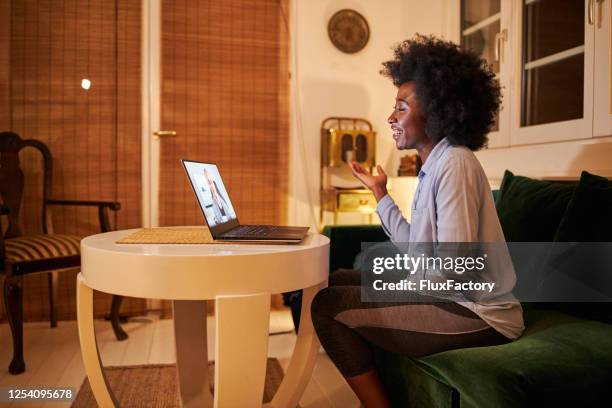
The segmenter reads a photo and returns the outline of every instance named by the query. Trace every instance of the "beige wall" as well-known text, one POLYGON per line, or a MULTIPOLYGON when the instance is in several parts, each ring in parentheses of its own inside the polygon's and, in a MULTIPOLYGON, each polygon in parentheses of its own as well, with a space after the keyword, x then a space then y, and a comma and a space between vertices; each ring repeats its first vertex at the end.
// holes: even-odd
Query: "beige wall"
MULTIPOLYGON (((295 0, 292 6, 293 50, 296 64, 292 67, 293 80, 292 153, 291 164, 292 182, 290 188, 289 223, 315 226, 314 217, 318 215, 319 190, 320 126, 323 119, 330 116, 362 117, 371 121, 377 133, 377 160, 389 174, 396 174, 400 155, 395 149, 386 120, 394 103, 395 89, 389 80, 379 74, 382 62, 392 58, 392 46, 418 32, 425 34, 443 34, 446 26, 445 0, 420 1, 416 0, 387 0, 383 1, 363 0, 295 0), (343 8, 352 8, 364 15, 370 25, 370 41, 363 50, 354 55, 344 54, 334 48, 327 36, 327 22, 334 13, 343 8), (314 214, 308 202, 314 203, 314 214), (298 137, 299 132, 303 136, 303 140, 298 137)), ((363 222, 366 218, 357 218, 354 222, 363 222)))

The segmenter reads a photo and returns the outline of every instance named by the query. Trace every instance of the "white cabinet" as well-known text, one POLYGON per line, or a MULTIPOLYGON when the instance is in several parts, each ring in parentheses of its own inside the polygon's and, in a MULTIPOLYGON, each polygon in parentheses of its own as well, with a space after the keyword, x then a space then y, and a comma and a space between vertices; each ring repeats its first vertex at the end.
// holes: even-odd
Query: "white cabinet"
POLYGON ((451 29, 458 33, 450 36, 464 47, 475 51, 492 64, 503 88, 503 103, 497 125, 489 135, 491 148, 584 139, 612 135, 612 28, 612 0, 458 0, 450 0, 451 12, 459 16, 459 26, 451 29))
POLYGON ((594 93, 594 126, 593 133, 594 137, 608 136, 612 135, 612 0, 599 1, 595 0, 594 8, 595 52, 594 77, 595 88, 594 93))

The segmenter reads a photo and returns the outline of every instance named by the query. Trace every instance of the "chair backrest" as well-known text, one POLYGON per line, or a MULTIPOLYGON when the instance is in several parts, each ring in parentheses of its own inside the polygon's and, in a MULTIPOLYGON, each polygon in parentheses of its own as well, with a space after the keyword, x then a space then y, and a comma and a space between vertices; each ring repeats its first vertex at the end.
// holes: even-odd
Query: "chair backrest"
POLYGON ((22 231, 18 223, 20 209, 23 196, 24 184, 24 174, 20 166, 19 153, 25 147, 33 147, 41 153, 43 160, 43 185, 41 209, 42 215, 43 232, 47 233, 47 217, 45 205, 49 193, 51 189, 52 179, 52 157, 49 148, 42 142, 32 139, 21 139, 20 136, 12 132, 0 132, 0 199, 3 205, 9 209, 8 220, 8 228, 4 235, 6 239, 22 235, 22 231))

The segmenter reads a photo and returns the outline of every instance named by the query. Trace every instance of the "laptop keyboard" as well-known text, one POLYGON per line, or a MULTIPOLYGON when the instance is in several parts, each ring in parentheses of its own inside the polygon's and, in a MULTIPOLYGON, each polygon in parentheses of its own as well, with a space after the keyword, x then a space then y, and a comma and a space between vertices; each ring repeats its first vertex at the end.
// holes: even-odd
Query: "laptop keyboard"
POLYGON ((283 229, 282 227, 271 226, 261 225, 244 225, 233 229, 223 234, 224 237, 235 237, 252 236, 265 237, 274 234, 283 229))

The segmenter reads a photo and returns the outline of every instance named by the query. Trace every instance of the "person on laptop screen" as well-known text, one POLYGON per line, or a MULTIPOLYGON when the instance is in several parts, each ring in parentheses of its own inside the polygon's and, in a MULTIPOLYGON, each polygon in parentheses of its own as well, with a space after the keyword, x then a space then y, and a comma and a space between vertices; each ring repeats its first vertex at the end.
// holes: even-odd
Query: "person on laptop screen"
POLYGON ((202 163, 188 162, 187 166, 193 175, 194 189, 199 200, 202 204, 203 209, 210 228, 227 222, 236 218, 235 212, 230 202, 226 199, 227 195, 218 170, 215 166, 202 163))
POLYGON ((227 222, 228 218, 229 204, 220 191, 218 186, 208 170, 205 167, 203 171, 204 172, 205 178, 207 182, 212 201, 212 207, 214 215, 215 224, 219 224, 225 222, 227 222))

